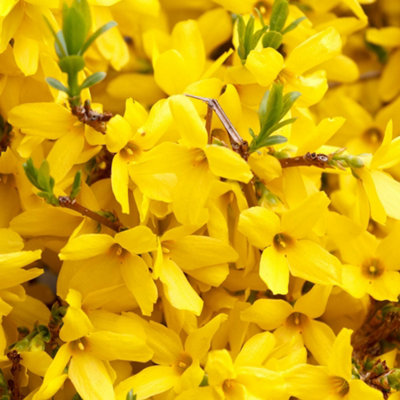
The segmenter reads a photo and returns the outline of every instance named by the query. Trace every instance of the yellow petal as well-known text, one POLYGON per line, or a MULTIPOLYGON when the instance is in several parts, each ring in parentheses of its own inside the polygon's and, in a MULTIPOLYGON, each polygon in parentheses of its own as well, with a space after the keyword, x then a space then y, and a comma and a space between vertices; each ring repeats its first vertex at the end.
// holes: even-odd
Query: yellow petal
POLYGON ((314 285, 311 290, 297 300, 293 309, 297 312, 303 313, 311 318, 319 318, 325 311, 327 302, 332 289, 332 286, 314 285))
POLYGON ((14 55, 16 63, 21 70, 24 74, 26 76, 32 75, 36 73, 38 67, 39 55, 39 45, 38 41, 21 34, 17 34, 14 38, 15 40, 13 48, 14 50, 14 55))
POLYGON ((106 253, 115 242, 115 241, 111 236, 104 234, 86 234, 74 238, 70 240, 64 248, 60 251, 59 258, 62 260, 77 260, 84 259, 96 256, 103 253, 106 253))
POLYGON ((369 202, 370 208, 371 218, 381 224, 385 224, 387 216, 386 211, 378 195, 374 182, 372 178, 371 173, 364 168, 363 168, 356 172, 362 180, 363 187, 367 195, 369 202))
POLYGON ((304 343, 307 348, 312 354, 319 364, 326 365, 329 361, 335 336, 331 328, 326 324, 322 322, 314 320, 310 320, 304 324, 303 331, 303 337, 304 343))
POLYGON ((185 96, 176 96, 169 97, 169 103, 172 115, 177 125, 177 128, 185 145, 192 147, 204 148, 207 143, 207 133, 204 122, 201 119, 191 100, 185 96))
POLYGON ((67 310, 67 312, 63 320, 63 325, 60 331, 60 337, 63 341, 67 342, 75 340, 80 338, 88 334, 92 329, 93 331, 93 326, 87 315, 81 308, 81 294, 74 289, 70 289, 66 300, 70 305, 67 310))
POLYGON ((224 350, 216 350, 209 353, 207 363, 205 369, 208 375, 209 381, 210 386, 221 386, 226 379, 233 378, 235 374, 233 365, 231 357, 227 350, 223 349, 224 350))
POLYGON ((161 393, 165 392, 174 387, 180 377, 178 376, 171 367, 158 365, 145 368, 135 375, 119 383, 115 390, 116 400, 126 400, 127 394, 132 388, 139 399, 146 399, 161 393))
POLYGON ((208 145, 204 150, 206 154, 210 169, 215 175, 229 179, 246 183, 250 181, 253 176, 247 163, 240 156, 240 155, 225 147, 214 145, 208 145))
POLYGON ((353 332, 352 330, 343 327, 337 336, 333 345, 331 356, 328 365, 329 373, 334 376, 339 376, 347 380, 351 380, 352 360, 352 355, 353 349, 351 345, 351 336, 353 332))
POLYGON ((121 274, 128 288, 129 289, 139 305, 143 314, 146 315, 151 315, 154 304, 157 300, 158 295, 157 288, 150 274, 148 267, 141 257, 134 254, 131 254, 125 258, 120 267, 121 274))
POLYGON ((84 143, 84 138, 81 132, 75 131, 71 131, 56 141, 48 155, 47 158, 50 168, 50 173, 57 183, 64 178, 77 161, 83 149, 84 143))
POLYGON ((385 27, 381 29, 372 28, 368 29, 366 35, 366 40, 371 43, 385 47, 396 47, 400 46, 400 28, 396 27, 385 27))
POLYGON ((160 279, 163 284, 165 294, 170 303, 176 308, 180 310, 185 310, 193 312, 196 315, 200 315, 203 305, 203 301, 192 287, 182 271, 172 260, 165 260, 160 271, 160 279))
POLYGON ((10 223, 11 228, 23 236, 44 236, 69 237, 82 220, 81 216, 72 215, 69 211, 53 207, 42 207, 25 211, 16 216, 10 223), (53 223, 57 220, 57 224, 53 223))
POLYGON ((240 316, 243 321, 247 321, 255 323, 265 330, 273 330, 282 325, 286 319, 293 311, 292 306, 287 302, 283 300, 261 299, 255 301, 254 304, 242 311, 240 316))
POLYGON ((135 332, 123 334, 107 331, 97 331, 89 334, 85 340, 85 346, 87 345, 90 353, 102 360, 121 360, 145 362, 151 359, 153 353, 147 345, 144 340, 135 335, 135 332))
POLYGON ((129 214, 129 203, 128 190, 129 181, 128 166, 126 160, 123 159, 119 153, 114 155, 112 162, 111 181, 112 189, 115 197, 121 206, 123 214, 129 214))
POLYGON ((210 321, 202 327, 195 330, 190 333, 187 338, 185 344, 185 351, 190 354, 193 359, 201 360, 207 353, 210 347, 212 338, 220 327, 223 322, 227 320, 227 314, 220 313, 210 321))
POLYGON ((398 50, 390 56, 386 65, 383 71, 381 79, 379 81, 379 94, 383 101, 388 102, 392 100, 400 91, 400 80, 397 75, 399 70, 400 56, 400 51, 398 50))
POLYGON ((153 361, 158 364, 165 365, 172 365, 183 351, 181 340, 177 333, 173 330, 151 320, 146 330, 146 339, 149 346, 154 352, 153 361))
POLYGON ((236 251, 230 246, 221 240, 205 236, 189 235, 179 240, 165 244, 169 251, 168 256, 183 269, 188 271, 199 268, 236 261, 237 257, 236 251))
POLYGON ((260 262, 260 269, 259 271, 260 277, 267 285, 270 290, 275 294, 288 294, 289 274, 289 265, 288 261, 286 257, 283 253, 278 252, 273 246, 270 246, 263 251, 260 262))
POLYGON ((325 285, 334 284, 339 284, 341 281, 340 267, 341 267, 339 260, 318 244, 309 240, 298 240, 295 245, 287 250, 287 255, 290 267, 290 270, 293 275, 313 282, 325 285))
POLYGON ((284 60, 282 56, 279 52, 272 48, 264 48, 260 51, 252 50, 249 54, 246 60, 245 66, 254 76, 257 83, 261 86, 265 87, 270 85, 276 78, 282 69, 283 68, 284 60))
POLYGON ((0 231, 0 253, 13 252, 17 252, 23 249, 24 245, 22 238, 15 232, 11 229, 1 228, 0 231))
POLYGON ((261 249, 262 249, 271 244, 274 236, 279 233, 280 225, 279 217, 273 212, 262 207, 253 207, 243 211, 240 215, 238 226, 238 230, 248 238, 251 244, 261 249))
POLYGON ((18 3, 18 0, 5 0, 0 3, 0 16, 3 17, 7 15, 11 10, 14 6, 14 5, 18 3))
POLYGON ((296 238, 302 238, 306 236, 318 221, 326 210, 329 204, 330 200, 324 192, 318 192, 311 195, 298 206, 295 208, 290 210, 282 215, 282 231, 296 238))
POLYGON ((107 399, 111 400, 115 399, 112 381, 106 367, 103 362, 99 360, 95 357, 85 352, 80 352, 75 354, 74 354, 69 365, 68 375, 75 388, 82 398, 90 400, 96 400, 107 399))
POLYGON ((22 365, 35 374, 40 376, 44 376, 50 365, 53 360, 45 351, 34 351, 30 352, 20 352, 22 358, 21 363, 22 365))
POLYGON ((56 103, 27 103, 14 107, 10 112, 8 118, 9 122, 15 127, 20 129, 25 133, 31 135, 36 135, 48 138, 49 139, 56 139, 68 132, 72 125, 77 120, 66 108, 56 103))
POLYGON ((184 58, 176 49, 172 49, 163 53, 156 58, 153 64, 154 68, 154 78, 156 82, 163 91, 170 95, 182 93, 187 86, 195 80, 195 78, 188 68, 184 58))
POLYGON ((286 68, 295 73, 300 75, 314 67, 336 56, 341 51, 341 39, 339 33, 333 28, 328 28, 323 31, 317 33, 306 40, 293 49, 286 59, 285 64, 286 68))
POLYGON ((389 174, 381 171, 371 171, 371 176, 379 199, 387 215, 391 217, 396 219, 400 219, 400 183, 392 178, 389 174))
POLYGON ((120 232, 115 235, 115 241, 130 252, 132 254, 140 254, 156 250, 157 248, 157 237, 148 227, 144 226, 136 226, 136 227, 120 232))
POLYGON ((203 42, 197 21, 191 20, 185 20, 187 21, 178 22, 174 27, 172 34, 172 44, 184 58, 188 68, 195 79, 199 78, 203 71, 205 63, 205 52, 203 42))
POLYGON ((133 132, 131 126, 126 119, 119 115, 115 115, 107 124, 106 141, 107 149, 111 152, 115 153, 121 150, 128 142, 132 138, 133 132))
POLYGON ((363 381, 358 379, 350 380, 350 390, 348 395, 348 399, 351 400, 365 399, 372 400, 382 400, 382 393, 378 390, 368 385, 363 381))
POLYGON ((235 360, 235 366, 261 366, 265 360, 271 352, 275 346, 276 342, 274 335, 270 332, 262 332, 253 336, 248 340, 246 342, 238 355, 235 360))
POLYGON ((2 254, 0 254, 0 265, 3 270, 9 270, 25 266, 39 259, 41 255, 41 250, 36 250, 34 251, 25 251, 13 252, 2 254))

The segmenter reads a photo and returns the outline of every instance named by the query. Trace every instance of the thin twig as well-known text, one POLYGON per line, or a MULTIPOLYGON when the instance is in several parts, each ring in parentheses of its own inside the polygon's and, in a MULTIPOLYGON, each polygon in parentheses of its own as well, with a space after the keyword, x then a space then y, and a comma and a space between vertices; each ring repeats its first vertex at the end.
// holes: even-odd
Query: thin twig
POLYGON ((211 144, 212 142, 212 137, 211 133, 212 121, 213 111, 212 107, 208 104, 207 105, 206 124, 206 128, 208 136, 208 143, 211 144))
POLYGON ((231 141, 232 149, 236 152, 241 155, 241 157, 247 160, 249 154, 248 150, 249 150, 248 142, 243 139, 237 131, 229 119, 216 99, 213 99, 194 95, 186 94, 186 96, 200 100, 206 103, 216 114, 224 126, 227 131, 231 141))
POLYGON ((22 368, 20 362, 22 358, 16 350, 13 350, 7 353, 8 359, 12 362, 11 371, 12 379, 8 380, 8 385, 11 391, 12 396, 12 400, 22 400, 23 397, 20 391, 20 372, 22 368))
POLYGON ((366 81, 381 77, 382 71, 378 71, 372 70, 374 71, 368 71, 360 75, 358 80, 353 82, 341 82, 333 81, 328 83, 329 88, 335 88, 341 86, 345 84, 355 84, 361 81, 366 81))
POLYGON ((119 220, 113 221, 104 216, 92 211, 78 203, 77 203, 75 199, 72 199, 68 196, 60 196, 58 199, 61 207, 68 208, 77 212, 84 216, 88 217, 103 225, 108 227, 114 231, 119 232, 125 228, 119 220))
POLYGON ((294 157, 283 158, 279 159, 280 165, 281 163, 282 168, 294 167, 303 166, 313 166, 324 169, 327 168, 331 168, 333 167, 329 164, 330 158, 328 155, 322 153, 318 153, 312 152, 314 153, 307 152, 305 155, 294 157))
POLYGON ((112 118, 113 114, 109 112, 100 113, 92 109, 88 100, 86 100, 83 106, 79 105, 80 106, 72 106, 71 111, 73 115, 77 116, 79 121, 90 126, 94 129, 104 134, 106 133, 106 123, 112 118))

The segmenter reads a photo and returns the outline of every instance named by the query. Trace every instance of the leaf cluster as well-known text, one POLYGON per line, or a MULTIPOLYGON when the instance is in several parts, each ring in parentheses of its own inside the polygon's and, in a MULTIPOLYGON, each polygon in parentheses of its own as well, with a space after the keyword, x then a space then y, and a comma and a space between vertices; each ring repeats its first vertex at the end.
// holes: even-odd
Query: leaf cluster
POLYGON ((275 135, 271 136, 273 132, 277 131, 284 126, 294 122, 297 118, 290 118, 282 121, 283 118, 288 112, 301 94, 298 92, 291 92, 283 95, 283 85, 280 83, 273 83, 271 90, 266 91, 260 104, 259 111, 260 132, 257 136, 250 128, 250 133, 253 138, 249 151, 253 152, 263 147, 286 142, 287 138, 280 135, 275 135))
POLYGON ((45 349, 45 344, 49 342, 51 337, 50 332, 47 326, 43 325, 35 325, 32 331, 29 333, 22 339, 16 342, 10 346, 10 350, 16 350, 20 352, 23 351, 39 351, 45 349))
POLYGON ((68 74, 68 88, 58 80, 50 77, 46 79, 49 85, 56 89, 67 93, 74 106, 80 103, 79 97, 82 90, 91 87, 105 78, 106 74, 103 72, 97 72, 88 77, 79 85, 77 75, 85 66, 83 55, 94 41, 102 34, 118 24, 112 20, 98 29, 88 37, 92 22, 89 5, 86 0, 74 0, 70 8, 64 3, 62 17, 62 29, 56 33, 49 21, 46 20, 49 27, 55 39, 55 49, 59 59, 59 64, 60 68, 63 72, 68 74))
POLYGON ((256 11, 259 17, 262 27, 258 30, 254 32, 255 24, 255 19, 252 14, 246 24, 242 16, 237 16, 237 25, 239 42, 238 53, 243 65, 245 63, 250 51, 256 47, 260 39, 262 38, 262 44, 264 48, 270 47, 277 49, 282 45, 283 35, 295 29, 306 17, 301 17, 295 20, 285 28, 286 23, 289 13, 289 5, 288 0, 275 0, 272 8, 269 26, 265 24, 262 16, 258 8, 256 11))
MULTIPOLYGON (((32 158, 29 158, 23 165, 24 170, 26 175, 29 180, 34 186, 40 190, 37 194, 46 200, 46 202, 52 205, 57 206, 59 205, 59 199, 55 196, 53 191, 55 182, 53 177, 50 174, 49 164, 48 164, 47 160, 43 160, 39 169, 34 166, 32 158)), ((78 195, 81 187, 81 173, 79 170, 75 175, 70 194, 70 198, 73 199, 78 195)))

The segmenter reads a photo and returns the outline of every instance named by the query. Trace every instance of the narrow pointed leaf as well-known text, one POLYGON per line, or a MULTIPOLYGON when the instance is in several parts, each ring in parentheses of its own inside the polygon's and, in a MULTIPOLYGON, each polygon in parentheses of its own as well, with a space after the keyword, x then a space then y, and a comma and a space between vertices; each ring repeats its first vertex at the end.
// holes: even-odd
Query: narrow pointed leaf
POLYGON ((70 197, 72 199, 76 198, 80 191, 81 187, 81 171, 78 171, 75 175, 71 190, 70 197))
POLYGON ((283 38, 281 33, 274 31, 269 31, 263 36, 262 43, 264 48, 270 47, 275 49, 279 48, 282 42, 282 38, 283 38))
POLYGON ((87 40, 79 52, 80 55, 83 55, 85 52, 90 46, 99 36, 118 24, 114 21, 111 21, 101 27, 92 34, 87 40))
POLYGON ((270 30, 280 32, 283 28, 286 22, 289 12, 288 0, 276 0, 273 5, 270 21, 270 30))
POLYGON ((54 88, 58 90, 62 91, 66 93, 70 93, 69 92, 68 88, 63 85, 60 81, 54 78, 48 77, 47 76, 46 81, 47 83, 54 88))
POLYGON ((302 21, 306 19, 306 17, 304 16, 295 20, 291 23, 283 30, 281 32, 282 36, 283 35, 295 29, 302 21))
POLYGON ((106 73, 104 72, 97 72, 86 78, 80 86, 80 90, 82 90, 86 88, 88 88, 96 84, 101 81, 106 77, 106 73))

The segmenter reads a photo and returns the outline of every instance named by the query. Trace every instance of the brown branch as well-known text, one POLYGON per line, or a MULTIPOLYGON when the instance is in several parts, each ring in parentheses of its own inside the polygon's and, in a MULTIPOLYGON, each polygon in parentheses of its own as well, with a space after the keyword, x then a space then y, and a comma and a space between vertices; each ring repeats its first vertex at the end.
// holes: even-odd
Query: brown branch
POLYGON ((358 80, 353 82, 341 82, 333 81, 328 83, 329 89, 339 87, 345 84, 355 84, 359 82, 371 80, 380 77, 382 73, 382 71, 368 71, 360 75, 358 80))
POLYGON ((71 109, 72 114, 76 116, 79 121, 90 126, 94 129, 104 134, 106 133, 106 123, 112 118, 113 114, 109 112, 100 113, 92 109, 88 100, 86 100, 83 106, 79 105, 80 106, 73 106, 71 109))
POLYGON ((320 168, 331 168, 333 167, 329 164, 330 158, 327 154, 318 153, 312 152, 314 153, 307 152, 305 155, 294 157, 283 158, 279 159, 282 168, 294 167, 303 166, 314 166, 320 168))
POLYGON ((8 385, 11 391, 12 400, 22 400, 23 397, 20 391, 20 373, 22 368, 20 362, 22 358, 16 350, 13 350, 9 352, 8 351, 7 356, 12 363, 11 369, 12 379, 8 380, 8 385))
POLYGON ((216 99, 213 99, 194 95, 186 94, 186 96, 200 100, 205 102, 216 114, 222 123, 228 133, 233 151, 237 152, 241 157, 247 160, 249 155, 249 149, 248 142, 243 139, 237 131, 229 119, 216 99))
POLYGON ((92 211, 78 203, 77 203, 75 199, 72 199, 68 196, 60 196, 58 199, 61 207, 68 208, 77 212, 84 216, 88 217, 101 224, 117 232, 119 232, 124 229, 126 229, 119 220, 112 221, 112 220, 93 211, 92 211))
POLYGON ((211 133, 212 121, 213 111, 212 107, 208 104, 207 105, 206 124, 206 128, 208 136, 208 143, 211 144, 212 142, 212 137, 211 133))

